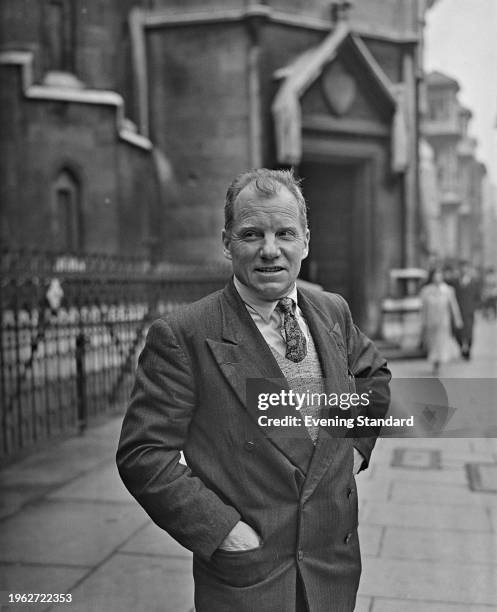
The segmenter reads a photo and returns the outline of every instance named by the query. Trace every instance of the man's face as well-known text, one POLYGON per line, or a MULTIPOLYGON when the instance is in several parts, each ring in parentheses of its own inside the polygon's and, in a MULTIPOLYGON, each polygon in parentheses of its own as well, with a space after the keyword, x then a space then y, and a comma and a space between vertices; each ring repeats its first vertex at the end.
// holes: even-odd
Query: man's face
POLYGON ((294 197, 286 187, 281 186, 275 196, 268 198, 260 197, 250 183, 239 194, 234 204, 232 227, 230 231, 223 230, 224 255, 232 261, 233 271, 238 280, 256 293, 262 300, 273 301, 286 295, 299 274, 301 263, 308 253, 309 230, 305 228, 298 205, 294 197))

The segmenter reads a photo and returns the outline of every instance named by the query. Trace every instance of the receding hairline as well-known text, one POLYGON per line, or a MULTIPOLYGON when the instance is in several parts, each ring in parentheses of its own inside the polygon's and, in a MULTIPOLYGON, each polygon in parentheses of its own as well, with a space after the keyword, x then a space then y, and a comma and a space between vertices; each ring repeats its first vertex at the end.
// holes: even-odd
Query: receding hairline
POLYGON ((287 192, 293 199, 299 208, 300 208, 298 200, 295 195, 286 185, 277 181, 274 181, 276 188, 274 194, 270 193, 265 193, 259 190, 257 186, 257 179, 253 179, 244 186, 237 195, 233 202, 234 205, 239 199, 241 195, 250 190, 251 190, 254 197, 249 200, 268 200, 278 195, 282 190, 286 190, 287 192))
MULTIPOLYGON (((243 186, 231 203, 232 223, 235 217, 235 207, 241 195, 247 193, 250 189, 252 197, 248 198, 247 202, 257 202, 269 200, 277 196, 281 191, 286 190, 296 205, 300 219, 305 230, 308 230, 307 209, 306 204, 304 199, 297 184, 294 186, 298 189, 301 196, 301 201, 288 185, 274 177, 262 177, 254 176, 243 186), (272 182, 275 188, 274 193, 266 193, 258 188, 257 181, 260 178, 265 179, 269 178, 272 182)), ((226 231, 230 231, 231 227, 225 227, 226 231)))

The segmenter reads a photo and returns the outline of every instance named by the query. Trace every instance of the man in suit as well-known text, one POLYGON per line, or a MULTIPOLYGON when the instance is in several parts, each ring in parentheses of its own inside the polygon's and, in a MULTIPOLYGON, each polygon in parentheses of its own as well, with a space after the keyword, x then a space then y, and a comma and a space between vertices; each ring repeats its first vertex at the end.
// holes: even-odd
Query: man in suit
POLYGON ((456 297, 461 313, 463 325, 455 331, 456 338, 461 350, 461 355, 464 359, 469 360, 471 356, 471 351, 473 339, 473 332, 475 312, 480 304, 481 298, 481 291, 480 284, 475 277, 472 267, 468 261, 462 261, 459 275, 453 285, 456 297))
POLYGON ((357 493, 354 474, 367 467, 378 431, 376 427, 349 428, 340 416, 354 417, 361 413, 383 417, 388 405, 389 369, 371 341, 354 326, 346 301, 338 295, 314 290, 297 290, 295 282, 309 245, 305 200, 291 171, 258 170, 242 174, 229 187, 225 204, 224 255, 231 260, 234 275, 225 288, 152 324, 140 359, 134 389, 124 422, 116 460, 124 483, 156 523, 192 552, 196 612, 351 612, 354 608, 361 568, 357 528, 357 493), (267 381, 267 389, 304 394, 308 387, 331 396, 350 397, 360 380, 372 401, 366 406, 324 409, 308 402, 297 411, 292 404, 286 415, 302 417, 297 425, 285 427, 259 419, 267 414, 250 396, 267 381), (337 416, 336 425, 313 421, 324 414, 337 416), (182 450, 187 464, 179 459, 182 450))

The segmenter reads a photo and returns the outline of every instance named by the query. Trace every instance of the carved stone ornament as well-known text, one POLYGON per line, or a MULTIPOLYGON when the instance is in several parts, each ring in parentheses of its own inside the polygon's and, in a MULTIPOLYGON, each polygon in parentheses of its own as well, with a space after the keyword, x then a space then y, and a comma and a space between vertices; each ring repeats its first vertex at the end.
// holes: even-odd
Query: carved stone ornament
POLYGON ((350 108, 354 101, 356 94, 356 83, 353 77, 348 73, 344 69, 340 64, 333 62, 324 72, 321 78, 321 83, 325 99, 333 113, 339 116, 344 115, 350 108))

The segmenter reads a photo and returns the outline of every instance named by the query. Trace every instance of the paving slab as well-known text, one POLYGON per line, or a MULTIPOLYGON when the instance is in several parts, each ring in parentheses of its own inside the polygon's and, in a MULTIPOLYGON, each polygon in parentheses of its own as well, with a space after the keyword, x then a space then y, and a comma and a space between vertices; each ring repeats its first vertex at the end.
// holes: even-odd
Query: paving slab
MULTIPOLYGON (((392 445, 393 440, 382 439, 378 439, 372 453, 371 460, 371 467, 375 467, 375 471, 380 466, 384 464, 388 464, 391 462, 392 450, 393 446, 392 445)), ((372 468, 368 468, 364 474, 366 474, 372 468)), ((396 440, 394 441, 397 443, 400 441, 396 440)))
POLYGON ((455 484, 468 486, 468 480, 465 472, 461 467, 448 469, 446 468, 438 470, 424 470, 406 469, 399 467, 382 466, 373 482, 380 483, 384 481, 415 482, 428 483, 455 484))
POLYGON ((400 438, 395 439, 379 439, 372 454, 372 463, 374 467, 385 464, 391 465, 395 450, 399 449, 414 453, 418 451, 423 454, 429 451, 441 451, 442 467, 447 463, 484 460, 490 462, 494 460, 495 449, 486 445, 485 447, 475 448, 473 443, 476 438, 400 438))
POLYGON ((12 517, 6 519, 0 523, 0 561, 91 566, 100 562, 150 519, 138 505, 122 504, 111 504, 65 501, 43 501, 28 506, 12 517))
POLYGON ((115 442, 114 447, 114 453, 117 448, 124 416, 124 411, 123 414, 114 417, 104 424, 87 429, 84 436, 89 439, 103 439, 109 442, 115 442))
MULTIPOLYGON (((84 568, 78 568, 17 564, 0 564, 0 591, 4 591, 1 596, 5 597, 7 592, 30 593, 71 593, 72 588, 88 571, 84 568)), ((35 611, 47 610, 49 606, 45 604, 24 604, 0 605, 1 612, 35 611)), ((66 607, 66 612, 70 609, 66 607)))
POLYGON ((486 493, 491 493, 495 496, 497 493, 497 463, 493 464, 475 463, 466 464, 466 471, 471 490, 475 492, 486 493))
MULTIPOLYGON (((397 440, 396 444, 401 447, 406 442, 418 448, 435 449, 440 449, 442 445, 445 449, 451 449, 460 450, 466 452, 471 452, 473 449, 472 443, 475 438, 444 438, 441 443, 441 438, 435 437, 421 437, 414 439, 409 439, 397 440)), ((391 444, 395 441, 386 439, 386 441, 391 444)))
POLYGON ((368 597, 358 596, 356 600, 356 605, 354 609, 354 612, 369 612, 371 608, 372 604, 372 599, 368 597))
POLYGON ((356 481, 359 500, 372 500, 387 501, 390 497, 391 488, 393 483, 387 478, 377 477, 376 479, 364 480, 357 476, 356 481))
POLYGON ((0 487, 0 519, 4 518, 16 512, 26 503, 42 496, 49 488, 42 486, 38 487, 34 486, 24 486, 22 487, 0 487))
POLYGON ((466 453, 448 452, 444 451, 442 455, 442 467, 446 466, 449 467, 454 464, 460 466, 470 462, 477 462, 493 464, 495 461, 494 454, 489 452, 483 453, 470 452, 466 453))
POLYGON ((496 609, 494 606, 478 605, 471 605, 465 604, 461 605, 422 600, 414 601, 409 601, 398 599, 393 599, 375 598, 370 612, 489 612, 496 609))
POLYGON ((166 532, 151 522, 141 529, 124 544, 118 551, 122 552, 155 555, 173 557, 192 558, 192 553, 177 542, 166 532))
POLYGON ((75 479, 68 484, 56 490, 47 497, 50 499, 66 499, 111 502, 137 503, 125 487, 118 473, 115 462, 111 461, 99 468, 98 471, 93 471, 75 479))
POLYGON ((411 503, 405 504, 386 502, 367 501, 361 516, 361 521, 366 523, 379 525, 403 527, 419 527, 445 530, 461 530, 489 532, 492 528, 490 518, 486 508, 477 506, 472 507, 470 512, 466 506, 438 505, 423 503, 415 504, 411 503))
MULTIPOLYGON (((381 597, 405 600, 430 600, 442 603, 456 603, 462 605, 495 605, 497 601, 497 586, 495 566, 479 564, 444 564, 422 561, 410 561, 399 559, 386 559, 375 557, 364 557, 360 591, 361 595, 372 597, 381 597)), ((432 611, 430 607, 424 609, 432 611)))
POLYGON ((497 533, 492 533, 461 531, 445 531, 429 529, 406 529, 394 527, 386 527, 381 549, 381 557, 410 559, 415 560, 432 560, 447 561, 451 563, 461 562, 466 563, 483 563, 495 565, 495 572, 497 577, 497 533))
POLYGON ((83 437, 78 437, 55 445, 51 448, 34 454, 27 458, 0 471, 0 486, 33 485, 52 485, 61 484, 98 466, 103 462, 111 460, 115 452, 105 439, 87 439, 83 437))
POLYGON ((360 472, 357 478, 363 481, 367 481, 373 478, 374 478, 375 473, 374 454, 373 455, 372 461, 366 470, 360 472))
POLYGON ((489 509, 490 520, 491 526, 492 524, 493 531, 497 533, 497 504, 493 507, 489 509))
POLYGON ((73 592, 73 602, 69 608, 64 605, 53 606, 52 611, 63 612, 188 612, 193 608, 193 583, 190 559, 153 557, 142 555, 116 554, 85 579, 73 592))
MULTIPOLYGON (((461 437, 453 438, 447 437, 449 438, 427 438, 427 442, 433 443, 435 448, 441 448, 444 455, 448 453, 459 453, 464 454, 472 452, 472 443, 474 438, 469 437, 465 438, 461 437)), ((423 442, 423 438, 419 438, 419 442, 423 442)))
POLYGON ((472 452, 487 452, 495 454, 497 453, 497 438, 473 438, 470 442, 470 447, 472 452))
POLYGON ((398 467, 404 469, 425 470, 441 470, 441 451, 437 449, 413 447, 396 447, 392 453, 392 460, 390 464, 393 467, 398 467))
POLYGON ((471 491, 468 486, 464 486, 435 483, 412 482, 396 482, 392 483, 391 497, 392 502, 413 503, 418 503, 422 499, 424 503, 431 504, 449 504, 473 506, 491 506, 495 504, 496 500, 495 495, 471 491))
POLYGON ((380 546, 382 539, 384 527, 373 525, 359 524, 359 529, 358 527, 361 555, 376 556, 379 554, 380 546))

